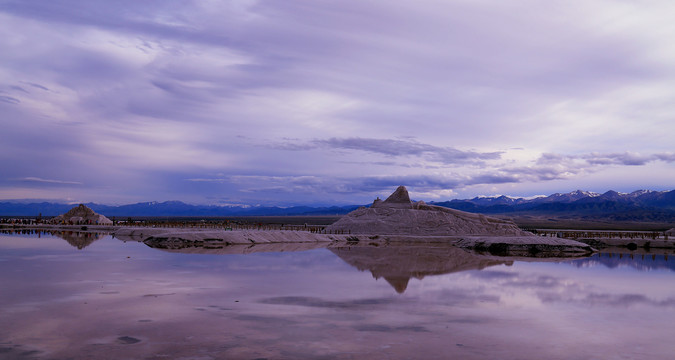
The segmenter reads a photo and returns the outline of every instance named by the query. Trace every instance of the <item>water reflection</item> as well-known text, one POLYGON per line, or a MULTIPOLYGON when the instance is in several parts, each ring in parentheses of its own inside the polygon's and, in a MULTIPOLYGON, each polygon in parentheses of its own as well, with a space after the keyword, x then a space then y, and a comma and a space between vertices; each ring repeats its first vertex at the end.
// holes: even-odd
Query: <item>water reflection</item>
POLYGON ((571 262, 574 266, 581 267, 585 267, 601 265, 611 269, 625 267, 629 267, 639 271, 648 271, 660 269, 667 269, 671 271, 675 271, 675 261, 673 261, 673 257, 666 254, 647 253, 637 254, 631 252, 627 253, 599 253, 585 259, 576 260, 571 262))
POLYGON ((422 279, 426 276, 446 274, 469 270, 479 270, 490 266, 514 264, 512 260, 503 260, 468 252, 452 245, 438 244, 413 245, 393 244, 373 246, 343 243, 295 243, 273 244, 232 245, 179 243, 179 246, 164 247, 161 243, 145 242, 148 246, 164 251, 176 253, 223 255, 264 253, 269 252, 294 252, 325 248, 329 250, 343 261, 361 271, 369 270, 375 279, 383 278, 399 293, 404 293, 411 278, 422 279))
POLYGON ((64 240, 69 244, 79 250, 81 250, 108 235, 108 233, 77 231, 55 230, 27 229, 3 229, 0 233, 5 234, 14 235, 33 236, 40 238, 43 236, 52 236, 60 238, 64 240))
MULTIPOLYGON (((84 251, 77 251, 60 239, 43 234, 39 241, 21 236, 0 236, 0 358, 23 359, 165 358, 220 359, 350 359, 357 358, 380 359, 508 359, 671 358, 675 310, 674 271, 642 272, 630 267, 619 270, 602 266, 568 266, 610 259, 608 255, 558 264, 472 254, 460 249, 436 245, 396 246, 331 245, 326 249, 303 250, 262 245, 208 249, 155 250, 137 242, 123 243, 108 237, 95 242, 84 251), (405 293, 397 295, 389 284, 405 293), (370 275, 390 281, 374 281, 370 275)), ((613 254, 611 260, 627 261, 631 256, 613 254)))
POLYGON ((411 279, 421 280, 428 276, 448 274, 472 270, 480 270, 493 266, 502 265, 511 266, 515 260, 557 262, 566 260, 566 258, 530 258, 487 255, 462 249, 449 244, 434 243, 430 244, 362 244, 345 242, 319 243, 254 244, 248 245, 223 245, 219 243, 191 243, 183 242, 166 244, 159 242, 145 242, 145 245, 162 251, 174 253, 212 255, 241 255, 263 253, 298 252, 326 248, 344 262, 361 271, 369 271, 376 280, 382 278, 400 295, 405 292, 411 279))
POLYGON ((369 270, 375 279, 383 278, 399 293, 403 293, 406 289, 411 278, 422 279, 426 276, 446 274, 470 270, 480 270, 490 266, 501 265, 512 265, 514 261, 501 260, 473 254, 459 248, 449 245, 434 244, 416 246, 392 245, 384 247, 360 246, 351 246, 329 247, 330 251, 347 263, 361 271, 369 270))
POLYGON ((52 233, 52 235, 56 236, 65 240, 71 245, 81 250, 82 249, 90 245, 94 242, 101 239, 108 234, 102 233, 82 232, 62 231, 52 233))

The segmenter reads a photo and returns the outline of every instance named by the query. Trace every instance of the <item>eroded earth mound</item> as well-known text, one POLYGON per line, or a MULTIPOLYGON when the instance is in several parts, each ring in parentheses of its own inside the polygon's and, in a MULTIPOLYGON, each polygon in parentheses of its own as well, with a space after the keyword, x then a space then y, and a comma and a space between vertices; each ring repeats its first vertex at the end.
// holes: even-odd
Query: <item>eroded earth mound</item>
POLYGON ((404 186, 400 186, 385 200, 376 199, 370 207, 362 207, 349 213, 326 229, 331 232, 342 231, 354 234, 384 234, 434 236, 463 235, 510 236, 532 236, 532 234, 521 230, 512 222, 504 220, 442 207, 426 204, 422 201, 416 202, 411 201, 407 190, 404 186))
POLYGON ((51 219, 49 223, 56 224, 88 225, 111 225, 114 223, 103 215, 96 213, 90 208, 85 205, 80 204, 67 212, 51 219))

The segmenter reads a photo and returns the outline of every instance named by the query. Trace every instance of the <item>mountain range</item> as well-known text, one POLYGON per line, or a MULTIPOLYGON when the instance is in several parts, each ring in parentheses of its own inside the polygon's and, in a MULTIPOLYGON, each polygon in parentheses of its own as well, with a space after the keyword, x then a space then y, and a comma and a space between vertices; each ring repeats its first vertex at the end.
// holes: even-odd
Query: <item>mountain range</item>
MULTIPOLYGON (((91 203, 84 204, 95 211, 108 217, 169 217, 173 216, 190 217, 216 217, 239 216, 282 216, 305 215, 340 215, 345 214, 359 207, 359 205, 322 207, 301 206, 287 207, 235 206, 195 205, 188 204, 178 201, 168 201, 164 202, 146 202, 116 206, 91 203)), ((72 208, 75 204, 68 204, 44 202, 36 203, 0 202, 0 216, 36 216, 41 215, 47 217, 55 216, 66 212, 72 208)))
MULTIPOLYGON (((602 194, 579 190, 568 193, 560 193, 532 198, 518 198, 506 196, 478 197, 470 199, 458 199, 441 202, 430 202, 432 204, 475 213, 517 215, 541 215, 585 219, 599 219, 619 221, 646 221, 675 222, 675 191, 662 191, 640 190, 629 193, 621 193, 611 190, 602 194)), ((303 215, 340 215, 345 214, 359 207, 359 205, 321 207, 302 206, 286 207, 192 205, 177 201, 147 202, 117 206, 89 203, 85 204, 97 212, 109 217, 148 216, 190 216, 213 217, 242 216, 280 216, 303 215)), ((0 216, 53 216, 65 213, 74 205, 46 202, 36 203, 6 202, 0 202, 0 216)))
POLYGON ((611 190, 602 194, 579 190, 568 193, 556 193, 551 195, 532 198, 517 198, 505 196, 477 197, 470 199, 437 202, 432 204, 470 212, 489 214, 533 215, 550 215, 589 219, 602 219, 618 221, 650 221, 675 222, 675 190, 669 191, 662 191, 640 190, 629 193, 621 193, 611 190))

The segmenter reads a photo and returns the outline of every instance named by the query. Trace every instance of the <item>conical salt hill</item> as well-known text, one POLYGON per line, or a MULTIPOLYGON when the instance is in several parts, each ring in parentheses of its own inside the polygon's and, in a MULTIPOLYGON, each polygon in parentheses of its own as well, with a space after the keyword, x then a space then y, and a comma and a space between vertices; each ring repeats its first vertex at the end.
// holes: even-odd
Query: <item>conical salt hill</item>
POLYGON ((463 235, 512 236, 531 236, 531 233, 520 230, 513 222, 486 216, 433 205, 428 205, 423 202, 411 202, 406 186, 400 186, 384 201, 376 199, 370 207, 363 207, 349 213, 325 229, 330 232, 348 232, 354 234, 409 235, 430 236, 463 235))
POLYGON ((385 201, 381 203, 385 206, 391 207, 412 209, 412 201, 411 201, 407 190, 405 186, 399 186, 385 201))
POLYGON ((112 225, 112 221, 103 215, 95 213, 92 209, 83 204, 80 204, 64 214, 58 216, 50 220, 51 223, 56 224, 90 225, 112 225))
POLYGON ((93 210, 85 205, 81 204, 71 209, 63 215, 65 218, 78 217, 82 217, 84 218, 97 215, 93 210))

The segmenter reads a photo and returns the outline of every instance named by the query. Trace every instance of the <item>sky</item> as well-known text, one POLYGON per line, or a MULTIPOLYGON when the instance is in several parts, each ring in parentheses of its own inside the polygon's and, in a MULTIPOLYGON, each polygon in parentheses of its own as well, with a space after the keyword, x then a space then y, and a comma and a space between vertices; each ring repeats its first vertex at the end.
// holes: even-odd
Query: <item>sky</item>
POLYGON ((392 193, 398 185, 406 185, 413 199, 432 201, 500 194, 523 197, 582 189, 594 192, 675 189, 675 1, 480 0, 354 1, 306 0, 279 1, 63 0, 0 0, 0 198, 117 204, 177 200, 195 204, 236 205, 362 204, 392 193))

